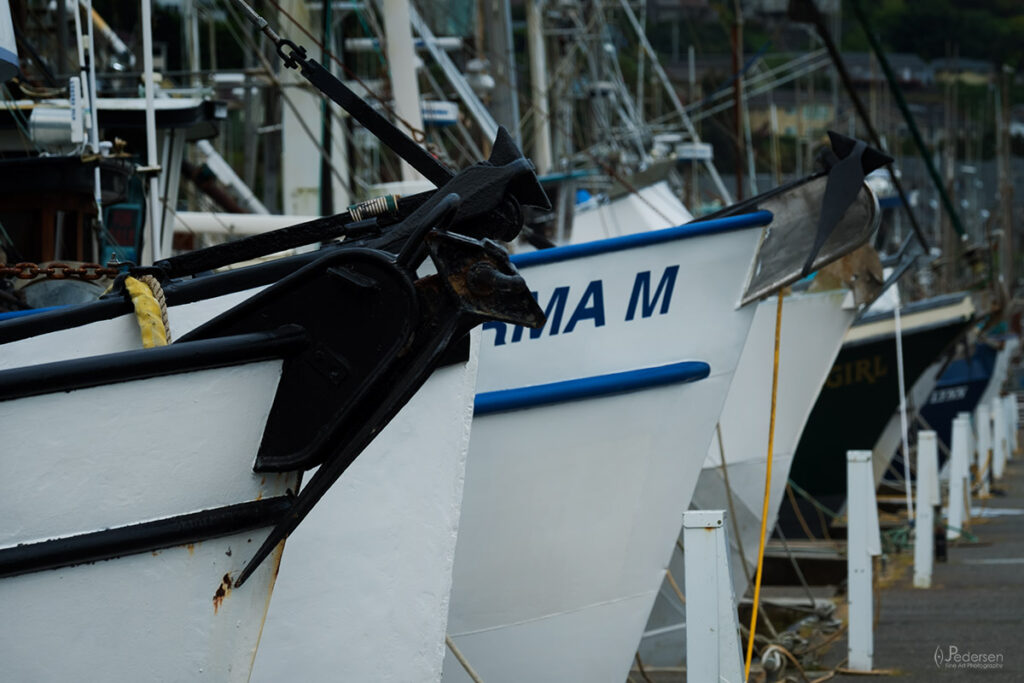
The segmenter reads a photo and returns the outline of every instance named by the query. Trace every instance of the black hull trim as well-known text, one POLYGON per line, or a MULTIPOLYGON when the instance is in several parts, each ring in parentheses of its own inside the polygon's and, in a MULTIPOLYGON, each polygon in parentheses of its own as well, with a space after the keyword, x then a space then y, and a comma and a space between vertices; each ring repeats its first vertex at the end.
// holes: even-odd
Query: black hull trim
POLYGON ((272 332, 258 332, 168 345, 163 347, 122 352, 29 366, 0 371, 0 401, 150 378, 291 356, 304 348, 309 343, 305 331, 297 325, 285 325, 272 332))
POLYGON ((0 578, 106 560, 188 544, 262 528, 272 527, 282 520, 292 505, 292 499, 286 495, 261 500, 242 503, 159 520, 0 549, 0 578))
MULTIPOLYGON (((323 256, 325 251, 320 250, 229 271, 167 282, 163 286, 168 306, 176 306, 272 284, 323 256)), ((95 302, 64 307, 11 319, 0 324, 0 345, 19 340, 114 318, 131 313, 133 308, 129 300, 124 295, 110 295, 95 302)))

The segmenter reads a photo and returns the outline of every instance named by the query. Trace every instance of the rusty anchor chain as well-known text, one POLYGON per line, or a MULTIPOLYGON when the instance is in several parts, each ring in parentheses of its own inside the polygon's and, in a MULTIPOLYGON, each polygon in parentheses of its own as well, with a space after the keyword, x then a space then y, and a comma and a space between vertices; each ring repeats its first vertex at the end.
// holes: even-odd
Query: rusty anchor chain
POLYGON ((44 267, 30 262, 21 262, 10 265, 0 263, 0 277, 11 277, 27 280, 42 276, 48 279, 60 280, 74 278, 89 281, 97 280, 103 277, 115 277, 121 272, 118 267, 104 266, 97 263, 84 263, 77 266, 56 262, 44 267))

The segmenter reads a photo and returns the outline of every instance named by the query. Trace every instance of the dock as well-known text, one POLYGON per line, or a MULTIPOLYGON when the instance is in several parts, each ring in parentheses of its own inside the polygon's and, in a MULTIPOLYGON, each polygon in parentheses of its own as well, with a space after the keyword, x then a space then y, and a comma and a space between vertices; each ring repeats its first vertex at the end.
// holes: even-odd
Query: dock
MULTIPOLYGON (((974 501, 972 531, 973 539, 949 544, 947 562, 935 564, 931 589, 917 589, 912 586, 912 551, 889 557, 881 574, 874 640, 874 663, 876 670, 889 672, 894 679, 919 681, 948 680, 989 683, 1024 680, 1024 652, 1021 647, 1021 637, 1024 632, 1024 461, 1020 457, 1008 463, 1005 477, 996 485, 990 498, 974 501), (980 661, 956 663, 966 655, 980 661)), ((831 680, 864 680, 864 674, 841 674, 841 664, 846 655, 847 642, 844 634, 823 658, 826 671, 807 672, 809 681, 829 674, 837 666, 840 670, 831 680)))

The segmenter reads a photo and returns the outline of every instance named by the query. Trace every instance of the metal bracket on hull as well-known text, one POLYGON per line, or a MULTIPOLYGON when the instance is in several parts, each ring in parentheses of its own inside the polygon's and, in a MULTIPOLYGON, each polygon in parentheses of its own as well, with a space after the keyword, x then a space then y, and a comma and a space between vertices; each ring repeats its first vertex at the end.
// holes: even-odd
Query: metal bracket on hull
POLYGON ((501 128, 488 160, 468 167, 451 176, 439 189, 398 199, 398 218, 386 215, 355 223, 348 212, 315 220, 168 258, 155 264, 157 275, 163 278, 191 275, 316 242, 345 236, 344 246, 366 246, 393 251, 399 250, 409 236, 405 229, 410 218, 415 223, 449 194, 456 194, 463 198, 449 227, 449 231, 477 238, 514 239, 521 228, 523 220, 521 205, 533 206, 546 211, 551 206, 537 179, 531 162, 524 158, 509 133, 501 128))
POLYGON ((740 303, 744 305, 753 302, 805 277, 810 273, 848 254, 867 241, 879 226, 880 212, 877 199, 864 180, 866 174, 884 164, 890 158, 858 141, 830 132, 833 149, 824 159, 829 171, 824 176, 816 175, 786 187, 784 191, 772 193, 750 201, 774 214, 774 221, 766 230, 754 260, 749 281, 740 303), (808 236, 813 228, 812 248, 807 248, 808 236))
POLYGON ((461 203, 453 193, 436 203, 425 217, 411 216, 401 230, 410 236, 399 254, 359 247, 334 250, 264 291, 191 332, 179 342, 254 332, 299 320, 312 341, 306 349, 285 360, 278 389, 263 434, 254 469, 265 473, 320 467, 296 497, 293 505, 240 575, 235 585, 241 585, 261 561, 296 527, 343 472, 421 386, 449 349, 477 324, 493 319, 531 327, 543 325, 544 315, 504 249, 490 240, 479 241, 437 229, 451 222, 461 203), (438 274, 416 280, 420 250, 429 252, 438 274))

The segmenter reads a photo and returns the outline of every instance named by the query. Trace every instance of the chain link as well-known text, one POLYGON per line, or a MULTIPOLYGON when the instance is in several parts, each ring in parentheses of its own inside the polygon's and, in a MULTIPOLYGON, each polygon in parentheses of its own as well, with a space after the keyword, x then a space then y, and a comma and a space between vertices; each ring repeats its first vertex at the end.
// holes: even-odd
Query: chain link
POLYGON ((30 262, 21 262, 10 266, 0 263, 0 277, 13 277, 27 280, 42 276, 48 279, 63 280, 61 279, 75 278, 88 281, 97 280, 103 277, 115 277, 121 272, 119 268, 101 265, 97 263, 84 263, 76 267, 65 263, 53 263, 46 267, 30 262))

